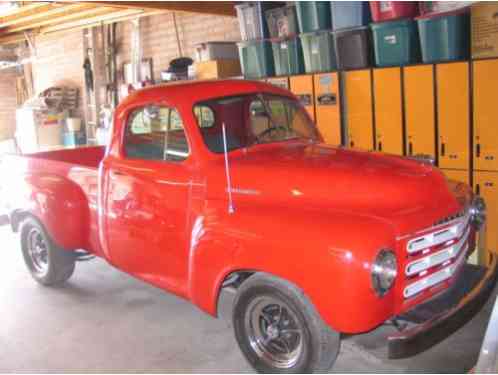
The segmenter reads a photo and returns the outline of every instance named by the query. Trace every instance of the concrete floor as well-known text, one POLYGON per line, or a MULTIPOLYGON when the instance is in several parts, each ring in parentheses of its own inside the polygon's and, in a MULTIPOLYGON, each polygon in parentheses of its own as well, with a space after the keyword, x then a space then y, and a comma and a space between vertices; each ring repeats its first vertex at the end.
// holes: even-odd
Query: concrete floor
MULTIPOLYGON (((185 301, 134 279, 99 260, 78 264, 73 278, 63 287, 54 289, 42 287, 33 281, 25 268, 16 235, 11 234, 8 227, 0 227, 0 240, 3 257, 0 268, 0 372, 219 372, 228 373, 252 372, 240 353, 233 336, 229 317, 232 295, 224 294, 221 303, 222 319, 213 319, 185 301)), ((424 353, 408 360, 385 361, 385 346, 366 349, 381 330, 367 335, 345 339, 333 372, 466 372, 475 365, 491 306, 486 308, 471 322, 444 342, 424 353)))

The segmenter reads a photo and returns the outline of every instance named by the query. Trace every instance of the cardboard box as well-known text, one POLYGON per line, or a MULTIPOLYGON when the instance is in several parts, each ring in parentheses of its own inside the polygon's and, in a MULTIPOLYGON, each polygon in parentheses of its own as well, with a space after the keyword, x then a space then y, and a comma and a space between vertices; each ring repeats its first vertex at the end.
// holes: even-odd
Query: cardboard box
POLYGON ((472 36, 471 43, 471 48, 472 58, 479 58, 498 57, 498 2, 481 2, 471 7, 471 32, 472 36))
POLYGON ((197 62, 194 64, 195 74, 195 79, 213 79, 235 77, 239 76, 242 74, 239 60, 211 60, 209 61, 197 62))

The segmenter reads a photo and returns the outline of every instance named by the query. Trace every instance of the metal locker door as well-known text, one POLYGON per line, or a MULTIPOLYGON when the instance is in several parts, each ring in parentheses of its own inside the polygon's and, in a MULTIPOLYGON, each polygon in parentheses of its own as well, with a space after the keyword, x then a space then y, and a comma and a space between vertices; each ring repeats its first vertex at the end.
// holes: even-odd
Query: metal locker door
POLYGON ((487 170, 498 171, 498 103, 497 99, 498 95, 498 60, 482 60, 473 62, 473 114, 474 136, 474 168, 480 170, 487 170))
POLYGON ((373 150, 373 124, 372 101, 371 78, 371 70, 360 70, 356 71, 344 72, 345 108, 345 117, 346 129, 348 136, 347 146, 359 148, 367 150, 373 150))
POLYGON ((314 75, 314 89, 316 120, 316 124, 326 143, 334 145, 341 145, 341 127, 340 104, 339 92, 338 73, 326 73, 314 75))
POLYGON ((393 154, 403 155, 403 130, 401 80, 401 70, 398 66, 393 68, 373 69, 374 81, 374 97, 376 137, 375 146, 376 150, 393 154))
POLYGON ((469 168, 469 153, 470 147, 469 136, 469 78, 468 63, 462 62, 458 63, 440 64, 436 66, 437 107, 438 125, 438 135, 439 167, 444 168, 465 169, 469 168))
POLYGON ((290 89, 293 94, 297 96, 302 104, 306 109, 314 122, 315 120, 314 96, 313 83, 313 75, 301 75, 299 76, 290 76, 290 89))
MULTIPOLYGON (((485 239, 483 243, 484 248, 491 252, 498 253, 498 176, 498 172, 486 172, 478 171, 474 173, 474 187, 476 192, 485 200, 487 208, 486 212, 487 214, 487 220, 484 232, 485 232, 485 239)), ((489 258, 485 256, 486 264, 489 262, 489 258)))
POLYGON ((412 155, 423 154, 435 157, 435 119, 434 96, 433 65, 421 65, 404 68, 404 98, 405 112, 406 134, 406 155, 412 155))
POLYGON ((441 169, 441 170, 445 175, 447 178, 453 180, 457 181, 462 182, 468 185, 470 184, 470 178, 469 171, 467 170, 459 170, 441 169))

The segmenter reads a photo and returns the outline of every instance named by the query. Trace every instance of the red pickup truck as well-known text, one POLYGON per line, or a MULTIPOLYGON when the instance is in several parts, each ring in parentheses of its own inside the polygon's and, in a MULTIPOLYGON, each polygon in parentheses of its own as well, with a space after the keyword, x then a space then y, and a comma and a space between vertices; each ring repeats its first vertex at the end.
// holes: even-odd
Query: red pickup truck
POLYGON ((327 146, 303 107, 291 92, 260 82, 230 80, 180 83, 143 89, 132 94, 115 110, 112 138, 107 148, 93 147, 8 157, 3 162, 4 191, 11 225, 19 233, 25 261, 34 279, 47 286, 64 282, 72 275, 77 261, 92 255, 106 259, 112 265, 132 275, 189 300, 208 313, 216 316, 218 296, 223 287, 237 288, 233 311, 233 328, 241 350, 252 366, 260 372, 300 372, 325 371, 333 365, 339 350, 340 335, 366 332, 386 323, 397 328, 387 341, 391 358, 410 356, 436 343, 465 323, 484 304, 497 278, 496 256, 486 268, 468 265, 465 261, 474 248, 477 230, 485 219, 485 203, 464 184, 448 181, 438 169, 427 163, 398 156, 327 146))

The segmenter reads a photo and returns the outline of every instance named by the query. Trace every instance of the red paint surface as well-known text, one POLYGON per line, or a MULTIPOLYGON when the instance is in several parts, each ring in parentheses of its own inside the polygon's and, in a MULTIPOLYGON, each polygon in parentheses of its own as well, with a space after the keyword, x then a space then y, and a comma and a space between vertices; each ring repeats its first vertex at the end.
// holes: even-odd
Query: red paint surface
POLYGON ((36 216, 42 221, 57 244, 69 250, 82 248, 104 258, 117 267, 143 280, 188 299, 209 313, 216 314, 217 297, 223 280, 229 273, 239 270, 264 271, 284 278, 296 284, 307 294, 326 322, 338 331, 354 333, 369 330, 447 287, 450 280, 407 301, 402 298, 402 290, 407 282, 402 271, 409 260, 405 247, 407 241, 440 219, 459 212, 470 202, 472 193, 468 187, 450 185, 436 168, 398 157, 307 143, 298 140, 255 146, 229 153, 233 187, 237 189, 233 194, 235 213, 229 215, 223 155, 211 153, 204 144, 192 111, 193 104, 203 100, 246 93, 265 92, 295 98, 288 92, 264 83, 244 81, 219 81, 160 86, 132 93, 117 109, 112 140, 106 155, 103 147, 94 147, 7 158, 4 164, 9 178, 5 192, 13 213, 24 211, 36 216), (127 116, 135 107, 162 103, 177 108, 183 120, 190 147, 190 157, 182 163, 132 160, 123 157, 121 140, 127 116), (378 252, 387 247, 396 252, 400 272, 393 287, 382 299, 376 295, 371 286, 370 267, 378 252))

